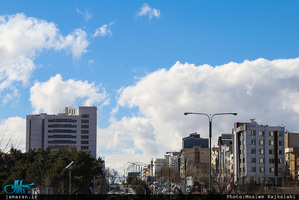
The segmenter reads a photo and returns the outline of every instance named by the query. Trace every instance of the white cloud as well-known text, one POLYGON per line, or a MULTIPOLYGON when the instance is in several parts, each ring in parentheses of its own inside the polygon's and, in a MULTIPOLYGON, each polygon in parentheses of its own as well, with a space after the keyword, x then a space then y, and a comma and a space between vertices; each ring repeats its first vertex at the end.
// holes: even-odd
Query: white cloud
POLYGON ((7 152, 12 147, 25 151, 26 137, 26 120, 22 118, 18 117, 12 117, 5 120, 0 123, 0 131, 1 129, 0 136, 0 147, 1 151, 3 151, 7 152))
POLYGON ((89 11, 85 8, 85 12, 81 11, 77 8, 76 9, 77 13, 78 13, 83 16, 84 20, 85 18, 85 21, 87 21, 92 18, 92 17, 90 13, 91 12, 87 12, 89 11))
POLYGON ((115 121, 107 128, 101 131, 110 135, 111 141, 106 141, 111 147, 116 144, 119 148, 128 149, 127 145, 122 140, 123 136, 129 137, 138 148, 143 151, 143 155, 149 157, 156 151, 160 158, 168 151, 180 151, 182 138, 196 131, 201 134, 201 137, 208 138, 208 120, 207 116, 192 115, 184 116, 183 112, 201 112, 210 114, 221 112, 237 112, 238 116, 214 116, 213 121, 213 136, 212 143, 216 145, 218 136, 225 132, 231 132, 234 122, 248 122, 250 118, 255 118, 259 124, 276 126, 284 124, 289 131, 299 131, 298 119, 299 115, 299 58, 295 59, 284 59, 271 61, 264 59, 260 59, 238 63, 233 62, 219 66, 213 67, 209 65, 196 66, 192 64, 178 62, 169 69, 162 69, 154 72, 142 78, 134 85, 124 88, 120 91, 119 104, 119 109, 132 108, 138 108, 141 117, 124 118, 119 121, 115 121), (126 123, 132 120, 140 120, 147 123, 126 123), (124 130, 130 130, 137 134, 126 134, 124 130), (156 144, 155 149, 146 143, 156 144), (145 138, 140 142, 140 135, 145 138), (139 135, 139 129, 144 134, 139 135))
POLYGON ((137 153, 141 151, 147 155, 151 155, 156 154, 157 150, 154 128, 150 123, 148 119, 139 117, 134 117, 130 118, 124 117, 120 121, 112 123, 107 129, 99 129, 98 132, 101 136, 98 139, 98 145, 102 150, 117 151, 118 153, 133 152, 137 153))
POLYGON ((112 33, 111 29, 110 27, 115 23, 111 22, 108 24, 110 25, 106 24, 101 27, 97 29, 96 30, 93 36, 94 37, 101 36, 105 36, 109 34, 111 37, 112 33))
POLYGON ((66 81, 63 81, 61 75, 57 74, 56 76, 50 78, 50 80, 46 82, 37 82, 31 87, 30 92, 30 100, 35 113, 43 112, 52 113, 56 113, 63 108, 67 106, 77 106, 73 105, 81 101, 82 105, 90 105, 101 102, 104 104, 108 103, 107 95, 104 89, 102 89, 98 86, 93 83, 78 81, 70 79, 66 81), (100 89, 102 90, 100 94, 100 89))
POLYGON ((34 63, 37 54, 47 49, 61 50, 65 50, 69 51, 73 54, 73 58, 80 58, 81 55, 86 52, 86 49, 89 44, 86 32, 80 29, 75 30, 74 32, 66 36, 62 36, 54 23, 49 22, 31 17, 27 17, 22 13, 19 14, 6 16, 0 16, 0 90, 0 94, 7 90, 5 92, 12 96, 10 90, 14 94, 18 93, 18 87, 20 83, 24 86, 28 85, 32 73, 36 67, 34 63))
POLYGON ((159 18, 160 16, 160 10, 158 9, 152 8, 145 3, 144 3, 141 8, 136 15, 137 16, 148 16, 150 20, 151 19, 154 17, 159 18))

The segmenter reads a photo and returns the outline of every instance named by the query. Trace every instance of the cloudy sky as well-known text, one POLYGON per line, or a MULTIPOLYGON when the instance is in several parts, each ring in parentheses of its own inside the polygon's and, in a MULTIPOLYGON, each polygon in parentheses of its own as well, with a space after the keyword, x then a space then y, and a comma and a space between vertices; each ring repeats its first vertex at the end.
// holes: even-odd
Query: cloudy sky
POLYGON ((55 115, 67 106, 94 105, 98 106, 98 123, 97 156, 105 158, 107 166, 120 170, 128 162, 138 162, 149 163, 152 158, 163 157, 166 151, 179 151, 181 147, 181 139, 193 132, 198 132, 203 137, 208 137, 208 117, 192 115, 184 116, 184 112, 216 113, 221 112, 237 112, 238 116, 216 116, 213 120, 213 145, 219 135, 225 132, 231 132, 234 121, 246 122, 253 118, 259 123, 265 125, 284 125, 288 131, 299 131, 299 23, 298 1, 180 1, 153 0, 149 1, 76 1, 13 1, 0 1, 0 133, 3 141, 12 139, 19 149, 25 150, 25 123, 26 115, 44 112, 55 115))

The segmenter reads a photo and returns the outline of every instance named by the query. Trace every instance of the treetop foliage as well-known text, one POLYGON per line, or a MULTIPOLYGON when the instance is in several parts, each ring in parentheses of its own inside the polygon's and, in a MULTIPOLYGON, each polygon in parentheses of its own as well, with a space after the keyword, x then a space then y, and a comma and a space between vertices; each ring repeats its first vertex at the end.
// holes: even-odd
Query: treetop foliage
POLYGON ((91 156, 90 153, 83 151, 77 151, 76 148, 65 148, 55 152, 48 149, 29 150, 28 152, 24 153, 16 149, 12 148, 8 153, 0 152, 0 186, 2 189, 0 193, 4 193, 3 189, 6 185, 11 184, 16 180, 23 180, 23 182, 27 184, 31 183, 35 183, 34 188, 40 188, 41 192, 45 188, 49 187, 53 188, 55 194, 68 194, 69 174, 69 170, 71 170, 72 188, 72 193, 84 194, 89 193, 89 187, 92 186, 92 182, 95 177, 103 174, 102 170, 103 162, 101 158, 96 159, 91 156), (66 169, 65 167, 72 161, 74 161, 72 168, 66 169))

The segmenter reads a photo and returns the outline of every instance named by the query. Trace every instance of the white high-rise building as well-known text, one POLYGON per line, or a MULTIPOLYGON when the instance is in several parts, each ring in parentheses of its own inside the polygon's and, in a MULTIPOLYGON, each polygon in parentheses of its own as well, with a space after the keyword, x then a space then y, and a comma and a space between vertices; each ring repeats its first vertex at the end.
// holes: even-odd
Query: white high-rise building
POLYGON ((234 173, 234 182, 238 181, 238 186, 253 181, 258 184, 275 185, 281 184, 285 172, 284 163, 284 136, 285 126, 277 126, 259 125, 253 120, 248 123, 244 123, 236 122, 233 131, 233 153, 234 167, 233 165, 234 173))
POLYGON ((32 115, 27 115, 26 120, 26 152, 30 149, 37 149, 41 148, 45 149, 49 147, 54 150, 67 146, 75 146, 79 150, 90 151, 91 155, 96 159, 96 150, 97 128, 97 107, 93 106, 79 106, 79 113, 80 114, 76 115, 75 108, 65 107, 65 113, 53 114, 48 114, 44 113, 32 115))

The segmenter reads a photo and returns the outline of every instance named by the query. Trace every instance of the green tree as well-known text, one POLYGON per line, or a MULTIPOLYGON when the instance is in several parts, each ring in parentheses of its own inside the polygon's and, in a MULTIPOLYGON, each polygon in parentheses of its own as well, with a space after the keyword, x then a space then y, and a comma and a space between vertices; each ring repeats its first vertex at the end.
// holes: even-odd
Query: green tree
POLYGON ((90 153, 83 151, 77 151, 76 148, 63 148, 56 152, 51 151, 51 149, 46 149, 30 150, 24 154, 19 150, 17 150, 12 148, 9 153, 5 153, 1 152, 0 165, 1 163, 0 175, 1 179, 0 182, 2 189, 6 184, 11 184, 16 180, 22 180, 26 183, 35 183, 34 187, 39 187, 42 192, 45 187, 53 187, 56 194, 64 194, 68 193, 69 169, 64 168, 72 161, 74 161, 72 168, 72 193, 84 194, 89 193, 89 187, 93 186, 92 182, 94 178, 102 174, 102 168, 103 162, 101 158, 96 159, 91 156, 90 153))

